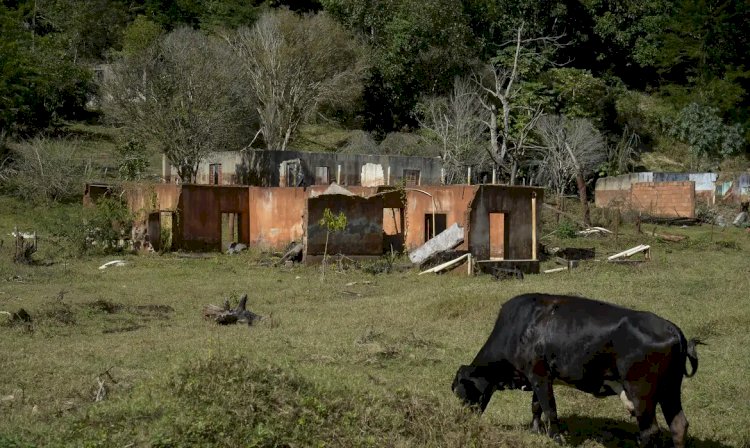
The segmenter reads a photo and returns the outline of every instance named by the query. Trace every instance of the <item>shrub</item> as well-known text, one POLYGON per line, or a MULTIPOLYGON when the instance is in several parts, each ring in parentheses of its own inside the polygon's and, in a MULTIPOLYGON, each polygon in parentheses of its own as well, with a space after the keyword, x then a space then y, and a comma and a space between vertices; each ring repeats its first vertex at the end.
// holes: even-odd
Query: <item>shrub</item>
POLYGON ((576 238, 576 228, 575 224, 570 221, 566 219, 562 219, 557 227, 557 236, 560 238, 576 238))
POLYGON ((118 198, 104 197, 97 201, 95 206, 89 207, 81 206, 50 209, 50 213, 46 215, 42 224, 45 231, 58 246, 58 252, 66 256, 78 257, 92 253, 109 253, 122 251, 125 247, 119 242, 128 238, 132 229, 133 217, 126 205, 118 198))
POLYGON ((91 179, 92 170, 90 161, 82 153, 82 146, 75 140, 58 140, 38 137, 15 146, 10 155, 11 162, 4 168, 0 180, 3 184, 3 189, 20 198, 33 203, 54 202, 68 202, 82 197, 85 182, 91 179))

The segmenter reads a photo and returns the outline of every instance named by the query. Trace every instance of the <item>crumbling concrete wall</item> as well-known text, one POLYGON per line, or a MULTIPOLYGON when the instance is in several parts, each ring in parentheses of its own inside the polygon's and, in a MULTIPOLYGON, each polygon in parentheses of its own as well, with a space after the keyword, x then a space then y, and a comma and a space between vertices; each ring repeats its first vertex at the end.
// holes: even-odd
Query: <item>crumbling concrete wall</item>
POLYGON ((174 247, 189 250, 222 250, 222 213, 233 213, 240 215, 238 233, 240 242, 247 244, 249 240, 249 218, 249 191, 248 187, 230 186, 182 185, 178 209, 177 223, 175 227, 176 243, 174 247))
MULTIPOLYGON (((406 189, 405 232, 405 246, 407 250, 415 249, 426 242, 425 235, 426 215, 432 216, 433 211, 437 214, 445 214, 445 229, 456 223, 463 228, 467 228, 469 206, 480 186, 475 185, 447 185, 443 186, 422 186, 417 189, 406 189)), ((457 250, 468 250, 467 238, 458 246, 457 250)))
POLYGON ((336 215, 341 211, 347 216, 347 227, 342 231, 330 234, 328 241, 328 254, 335 254, 340 253, 353 256, 381 256, 383 252, 383 202, 382 197, 377 196, 369 198, 353 195, 327 194, 314 197, 310 197, 307 201, 307 213, 305 221, 306 233, 304 240, 304 252, 306 260, 311 256, 319 256, 324 254, 326 241, 326 228, 319 223, 323 216, 326 208, 336 215))
POLYGON ((250 234, 249 238, 250 244, 265 249, 274 249, 281 250, 293 241, 301 242, 304 232, 303 223, 306 204, 309 190, 302 188, 273 188, 249 187, 249 219, 250 234))
POLYGON ((403 182, 405 170, 414 170, 419 171, 420 184, 424 185, 441 183, 442 162, 440 158, 416 157, 389 155, 372 155, 329 153, 318 153, 295 151, 248 151, 242 165, 237 167, 239 181, 244 184, 262 186, 282 186, 279 168, 283 161, 299 159, 304 179, 304 186, 316 185, 316 167, 327 167, 330 181, 345 186, 358 186, 398 185, 403 182))
MULTIPOLYGON (((241 184, 242 179, 246 174, 242 168, 245 164, 245 157, 243 151, 219 151, 211 153, 201 161, 196 174, 196 184, 215 184, 212 177, 213 171, 212 165, 219 168, 218 185, 236 185, 241 184)), ((163 180, 167 183, 178 183, 180 181, 176 167, 172 166, 166 158, 162 159, 162 174, 163 180)))
POLYGON ((656 183, 693 181, 695 185, 695 196, 697 201, 713 205, 715 201, 718 175, 714 173, 680 173, 658 172, 641 172, 609 177, 598 178, 595 189, 595 206, 600 207, 622 207, 631 201, 631 195, 630 190, 632 185, 637 183, 652 182, 656 183))
POLYGON ((532 198, 536 196, 536 241, 540 241, 541 217, 544 189, 532 187, 481 185, 471 205, 470 218, 468 230, 468 241, 469 249, 478 260, 485 260, 490 258, 490 213, 503 213, 505 217, 505 253, 504 258, 508 260, 527 260, 532 259, 532 198))
POLYGON ((630 208, 637 211, 653 216, 664 217, 678 217, 695 218, 695 186, 693 181, 685 181, 683 182, 650 182, 636 183, 631 186, 630 208))

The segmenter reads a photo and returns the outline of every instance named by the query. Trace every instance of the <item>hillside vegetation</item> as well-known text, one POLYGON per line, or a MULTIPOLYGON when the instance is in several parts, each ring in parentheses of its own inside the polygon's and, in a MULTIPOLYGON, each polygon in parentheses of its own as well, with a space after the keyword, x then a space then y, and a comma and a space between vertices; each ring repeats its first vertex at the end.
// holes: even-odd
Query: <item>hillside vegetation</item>
MULTIPOLYGON (((12 179, 28 168, 16 145, 41 135, 75 146, 83 136, 77 131, 98 123, 102 146, 114 148, 105 175, 82 170, 79 177, 149 178, 164 152, 186 182, 192 180, 202 156, 210 151, 260 148, 442 156, 448 181, 462 179, 468 165, 476 172, 497 170, 502 181, 512 183, 530 182, 563 191, 575 190, 577 180, 638 170, 746 170, 748 166, 748 70, 750 7, 745 1, 652 0, 640 2, 577 0, 524 1, 448 0, 371 2, 366 0, 253 1, 219 0, 200 2, 148 0, 126 1, 21 0, 0 2, 2 81, 0 85, 0 186, 10 193, 24 190, 12 179), (558 123, 552 135, 543 123, 558 123)), ((37 155, 55 157, 50 145, 37 145, 37 155)), ((101 148, 87 147, 95 159, 101 148)))

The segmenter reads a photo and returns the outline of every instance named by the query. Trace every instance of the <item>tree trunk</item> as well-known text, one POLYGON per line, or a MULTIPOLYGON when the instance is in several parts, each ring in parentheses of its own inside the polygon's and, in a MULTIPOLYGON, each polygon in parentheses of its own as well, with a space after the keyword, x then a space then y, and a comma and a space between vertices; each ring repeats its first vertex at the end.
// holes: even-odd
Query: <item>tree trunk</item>
POLYGON ((576 175, 576 179, 579 195, 580 200, 583 208, 583 222, 585 226, 589 227, 591 226, 589 205, 588 204, 587 194, 585 180, 583 174, 579 171, 576 175))
POLYGON ((495 161, 496 165, 501 165, 502 163, 500 152, 498 145, 497 122, 497 109, 493 106, 490 112, 490 142, 491 148, 490 148, 492 157, 495 161))
POLYGON ((509 184, 514 186, 516 182, 516 178, 518 167, 517 161, 514 158, 511 163, 510 175, 510 179, 509 184))

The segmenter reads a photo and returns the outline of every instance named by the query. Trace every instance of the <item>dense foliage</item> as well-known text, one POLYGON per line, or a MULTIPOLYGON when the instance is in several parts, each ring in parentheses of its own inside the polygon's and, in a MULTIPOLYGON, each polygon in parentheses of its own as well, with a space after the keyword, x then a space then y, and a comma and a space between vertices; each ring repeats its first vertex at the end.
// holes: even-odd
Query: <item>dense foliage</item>
MULTIPOLYGON (((747 153, 750 134, 749 98, 750 4, 743 0, 545 0, 541 1, 479 0, 388 0, 252 0, 3 0, 0 4, 0 133, 23 138, 54 127, 63 121, 85 118, 88 104, 98 104, 91 77, 102 77, 101 65, 139 60, 170 39, 171 33, 190 28, 213 39, 230 41, 236 29, 251 29, 269 10, 288 9, 307 19, 323 14, 339 23, 352 36, 322 44, 300 33, 294 42, 309 40, 307 55, 315 61, 316 52, 334 45, 341 55, 358 51, 351 44, 363 45, 368 61, 357 60, 358 88, 342 89, 336 106, 314 102, 302 107, 299 119, 332 119, 351 129, 361 129, 379 141, 395 131, 418 132, 426 122, 425 103, 450 100, 456 78, 476 80, 489 69, 507 83, 509 104, 490 104, 503 99, 502 91, 481 99, 483 84, 475 82, 477 100, 485 100, 484 114, 497 112, 498 123, 481 114, 476 118, 486 123, 483 147, 506 178, 534 177, 523 157, 512 150, 540 142, 533 126, 539 115, 559 115, 590 120, 612 147, 625 131, 637 134, 637 141, 648 148, 690 156, 694 169, 715 169, 724 158, 747 153), (509 156, 498 156, 507 147, 509 156)), ((264 106, 255 104, 244 121, 257 147, 272 135, 254 115, 264 106)), ((337 71, 332 70, 327 79, 311 80, 312 84, 336 85, 337 71)), ((260 98, 257 86, 248 81, 245 86, 247 98, 260 98)), ((296 131, 296 123, 283 136, 287 141, 296 131)), ((474 155, 461 164, 487 158, 474 155)), ((331 36, 345 36, 328 25, 331 36)))

